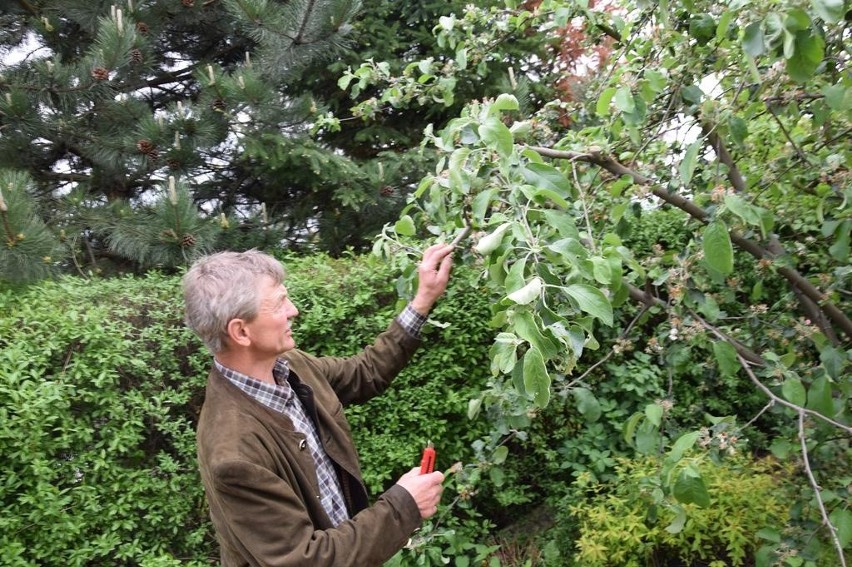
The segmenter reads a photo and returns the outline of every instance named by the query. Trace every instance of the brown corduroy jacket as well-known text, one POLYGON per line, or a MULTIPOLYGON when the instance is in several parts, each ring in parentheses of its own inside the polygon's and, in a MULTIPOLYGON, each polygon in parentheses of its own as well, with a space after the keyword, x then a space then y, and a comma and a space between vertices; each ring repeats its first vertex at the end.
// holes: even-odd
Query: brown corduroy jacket
POLYGON ((320 503, 315 467, 303 435, 295 431, 289 419, 250 398, 213 368, 210 373, 197 433, 199 465, 212 520, 219 540, 222 566, 345 566, 362 567, 382 564, 401 548, 422 521, 416 503, 407 491, 395 484, 370 507, 350 429, 343 412, 343 405, 362 403, 383 392, 411 357, 419 344, 396 321, 360 354, 349 358, 315 357, 294 349, 284 355, 292 369, 291 383, 317 425, 322 444, 337 469, 351 518, 334 528, 320 503))

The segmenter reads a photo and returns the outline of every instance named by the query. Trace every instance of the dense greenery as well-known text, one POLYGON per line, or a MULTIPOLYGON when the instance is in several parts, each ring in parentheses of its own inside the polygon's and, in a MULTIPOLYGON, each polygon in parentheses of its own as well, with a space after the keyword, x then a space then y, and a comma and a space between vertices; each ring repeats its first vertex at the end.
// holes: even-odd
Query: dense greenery
MULTIPOLYGON (((349 107, 349 93, 338 88, 337 79, 348 66, 357 66, 365 57, 392 61, 395 72, 434 48, 433 22, 447 10, 460 9, 464 2, 382 1, 364 3, 341 0, 329 2, 242 0, 203 1, 19 0, 0 5, 0 169, 15 172, 2 179, 0 234, 7 246, 0 247, 0 279, 32 280, 57 272, 134 271, 183 265, 187 259, 214 248, 279 245, 302 250, 324 250, 336 255, 351 247, 366 248, 384 223, 394 219, 421 177, 432 168, 430 156, 417 150, 427 121, 444 123, 457 113, 464 102, 443 101, 428 109, 403 109, 383 113, 368 125, 355 118, 335 122, 335 128, 321 128, 332 115, 349 107)), ((457 85, 464 96, 476 97, 499 92, 500 72, 491 78, 457 85)), ((536 45, 520 43, 516 50, 534 50, 536 45)), ((368 101, 374 94, 366 88, 359 96, 368 101)))
MULTIPOLYGON (((676 534, 688 528, 693 505, 715 506, 708 490, 710 474, 692 462, 705 453, 721 465, 729 454, 747 448, 798 465, 790 527, 773 535, 759 562, 791 565, 846 564, 852 521, 848 505, 852 312, 850 249, 850 109, 848 2, 745 1, 506 2, 502 9, 474 6, 439 19, 435 29, 440 49, 395 76, 379 61, 368 61, 344 74, 340 85, 356 94, 368 86, 381 89, 372 101, 354 101, 353 114, 370 117, 385 107, 418 106, 430 97, 452 97, 455 83, 487 73, 478 63, 509 56, 511 87, 496 97, 471 100, 450 124, 427 129, 427 144, 439 151, 435 173, 424 178, 405 212, 374 248, 412 275, 415 256, 406 249, 427 235, 473 237, 460 256, 483 271, 483 286, 491 293, 495 340, 490 352, 493 382, 477 399, 471 412, 486 411, 494 427, 480 454, 483 461, 513 461, 542 432, 530 418, 567 399, 590 425, 582 434, 590 443, 568 443, 567 454, 593 453, 601 479, 612 474, 610 459, 619 451, 653 458, 649 481, 658 486, 644 503, 648 520, 676 534), (560 55, 544 75, 537 54, 514 59, 500 48, 533 37, 560 55), (631 367, 643 378, 640 387, 655 397, 627 415, 614 403, 629 386, 621 380, 631 367), (527 97, 520 78, 564 83, 548 101, 527 97), (627 355, 626 368, 612 364, 627 355)), ((487 485, 499 491, 507 464, 490 469, 487 485)), ((504 498, 524 496, 504 489, 504 498)))
MULTIPOLYGON (((209 356, 182 323, 179 277, 151 273, 144 277, 95 280, 67 278, 17 290, 4 289, 0 298, 0 451, 4 465, 0 483, 0 560, 3 565, 205 565, 217 553, 195 465, 194 425, 203 399, 209 356)), ((364 459, 365 479, 375 494, 417 462, 423 445, 431 438, 439 448, 439 467, 448 468, 455 461, 470 461, 470 444, 485 432, 485 424, 471 424, 466 417, 467 400, 483 385, 488 338, 482 317, 467 317, 487 309, 483 295, 467 288, 463 271, 434 316, 443 326, 426 329, 427 346, 384 397, 348 413, 364 459)), ((302 313, 295 326, 300 345, 311 352, 342 355, 355 352, 370 342, 398 311, 393 275, 374 258, 333 259, 316 256, 305 259, 288 258, 289 287, 302 313)))
MULTIPOLYGON (((507 0, 500 4, 448 5, 446 15, 430 2, 425 12, 382 5, 369 14, 405 16, 416 45, 407 50, 394 40, 386 61, 377 50, 364 63, 332 64, 339 88, 300 134, 310 129, 316 140, 291 137, 288 128, 246 137, 230 167, 250 164, 253 193, 240 211, 262 216, 272 192, 291 205, 295 194, 277 185, 277 167, 315 183, 306 203, 329 202, 332 215, 296 211, 307 223, 267 225, 265 230, 241 230, 227 213, 212 224, 197 213, 194 178, 164 182, 137 226, 148 238, 117 230, 107 249, 147 265, 178 265, 208 247, 300 242, 318 225, 340 243, 349 220, 364 227, 407 202, 373 247, 385 259, 380 278, 402 277, 372 293, 355 278, 336 295, 337 281, 362 269, 304 263, 305 288, 326 291, 305 297, 304 329, 315 329, 318 349, 343 353, 364 340, 329 334, 323 317, 340 323, 355 305, 382 305, 391 317, 396 293, 410 293, 420 250, 435 238, 464 237, 457 253, 461 277, 431 336, 441 348, 422 354, 428 371, 409 378, 425 390, 378 403, 376 412, 353 414, 364 447, 373 489, 388 483, 386 454, 405 466, 428 435, 462 462, 450 478, 447 505, 392 564, 588 564, 602 545, 624 554, 620 564, 702 565, 739 562, 745 565, 800 567, 847 565, 852 536, 849 397, 852 348, 850 131, 849 2, 840 0, 614 1, 507 0), (389 201, 362 199, 359 175, 347 159, 362 150, 370 186, 389 201), (698 528, 738 517, 751 529, 707 534, 698 528), (633 533, 642 548, 619 548, 611 533, 633 533), (767 494, 772 481, 778 499, 748 505, 746 491, 767 494), (417 403, 434 413, 451 412, 445 424, 418 412, 417 403), (422 153, 404 150, 422 140, 422 153)), ((40 180, 4 170, 2 277, 13 280, 36 260, 49 265, 63 233, 53 234, 34 198, 40 180)), ((70 338, 45 363, 30 347, 8 357, 15 391, 48 388, 63 374, 70 338)), ((18 137, 24 114, 11 108, 41 90, 2 86, 3 143, 18 137)), ((198 83, 241 93, 237 66, 198 83)), ((5 303, 29 303, 64 282, 7 294, 5 303)), ((99 441, 96 433, 81 433, 85 447, 58 458, 58 470, 99 441)), ((64 515, 73 485, 59 485, 51 513, 64 515)), ((270 116, 248 104, 239 107, 254 126, 270 116)), ((274 37, 248 33, 263 54, 274 48, 274 37)), ((134 215, 118 202, 108 210, 117 220, 134 215)), ((46 495, 54 491, 50 471, 38 469, 46 495)), ((33 447, 54 447, 53 435, 34 436, 33 447)), ((184 119, 169 109, 168 134, 184 119)), ((16 472, 7 484, 19 491, 25 477, 16 472)), ((141 467, 151 468, 144 451, 131 455, 141 467)), ((381 28, 367 17, 364 30, 381 28)), ((101 27, 117 27, 114 14, 101 27)))

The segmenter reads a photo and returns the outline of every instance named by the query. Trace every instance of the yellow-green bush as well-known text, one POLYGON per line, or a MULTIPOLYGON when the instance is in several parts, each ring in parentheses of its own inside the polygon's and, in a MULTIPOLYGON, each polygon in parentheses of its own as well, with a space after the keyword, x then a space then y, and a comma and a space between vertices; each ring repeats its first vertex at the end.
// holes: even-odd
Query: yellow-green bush
POLYGON ((579 536, 576 541, 575 564, 590 567, 643 567, 647 565, 706 565, 712 567, 750 565, 761 542, 757 534, 762 528, 773 528, 786 525, 788 506, 784 494, 789 472, 771 459, 751 460, 746 457, 737 457, 718 464, 706 459, 696 459, 692 462, 700 472, 711 498, 709 506, 701 507, 694 504, 685 504, 687 519, 681 530, 669 528, 675 518, 675 513, 664 505, 655 505, 654 491, 659 491, 659 462, 651 458, 632 460, 622 459, 616 467, 617 477, 612 483, 584 485, 584 478, 577 480, 578 487, 589 491, 589 498, 571 507, 570 512, 579 525, 579 536))

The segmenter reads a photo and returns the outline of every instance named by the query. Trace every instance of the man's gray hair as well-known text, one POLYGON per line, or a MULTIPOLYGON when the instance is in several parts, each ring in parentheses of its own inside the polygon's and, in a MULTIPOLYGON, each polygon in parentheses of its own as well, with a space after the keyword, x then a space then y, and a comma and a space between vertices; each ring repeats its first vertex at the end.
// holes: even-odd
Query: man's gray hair
POLYGON ((209 350, 215 354, 223 349, 229 322, 236 318, 252 321, 257 315, 260 304, 257 283, 264 277, 271 277, 276 284, 282 284, 286 273, 280 262, 271 256, 254 249, 243 252, 221 252, 203 257, 194 263, 182 279, 185 305, 185 322, 202 340, 209 350))

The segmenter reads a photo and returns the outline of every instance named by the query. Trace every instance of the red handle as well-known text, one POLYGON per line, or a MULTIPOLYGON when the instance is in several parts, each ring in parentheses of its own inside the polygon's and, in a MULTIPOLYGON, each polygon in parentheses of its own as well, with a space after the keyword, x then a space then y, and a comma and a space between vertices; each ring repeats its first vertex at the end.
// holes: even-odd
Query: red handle
POLYGON ((427 474, 434 471, 436 452, 431 440, 427 445, 423 452, 420 465, 420 474, 427 474))

